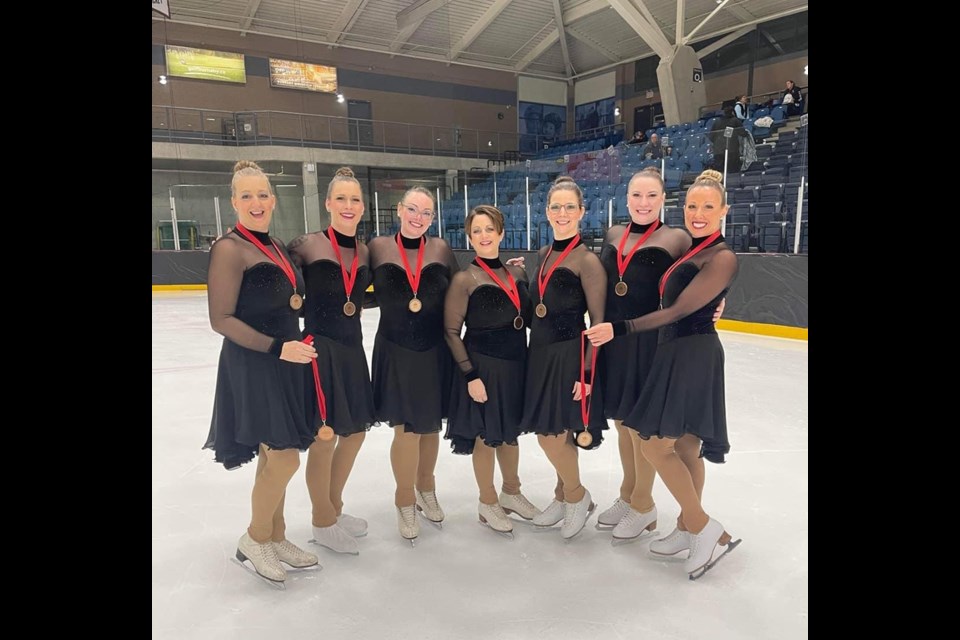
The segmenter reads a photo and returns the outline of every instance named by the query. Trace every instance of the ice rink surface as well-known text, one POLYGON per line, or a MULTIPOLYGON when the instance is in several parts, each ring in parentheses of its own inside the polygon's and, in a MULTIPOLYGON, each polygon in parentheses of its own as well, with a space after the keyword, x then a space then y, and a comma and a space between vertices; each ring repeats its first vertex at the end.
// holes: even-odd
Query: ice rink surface
MULTIPOLYGON (((609 532, 595 530, 596 516, 617 498, 622 477, 615 430, 611 428, 599 450, 579 452, 582 480, 598 505, 583 531, 571 541, 562 540, 558 526, 542 532, 516 519, 512 542, 477 522, 478 494, 469 457, 453 455, 443 439, 436 471, 438 498, 447 515, 441 531, 423 519, 416 548, 399 537, 393 501, 395 485, 388 456, 393 434, 384 426, 368 432, 344 494, 345 512, 369 520, 369 535, 359 539, 360 556, 340 555, 310 544, 310 505, 301 465, 286 493, 287 538, 319 555, 322 571, 290 571, 285 591, 274 590, 230 561, 248 524, 255 462, 232 472, 213 462, 213 451, 201 450, 209 429, 221 337, 209 328, 206 292, 153 293, 152 338, 152 638, 159 640, 367 640, 584 640, 593 638, 643 640, 787 640, 808 638, 808 343, 721 331, 726 360, 726 400, 731 450, 724 465, 707 464, 704 508, 743 543, 698 581, 689 582, 680 561, 653 559, 646 550, 650 540, 672 531, 679 508, 659 478, 653 488, 659 515, 657 536, 614 547, 609 532)), ((522 493, 543 509, 552 498, 556 475, 532 434, 520 438, 522 493)), ((363 311, 364 343, 370 358, 380 310, 363 311)))

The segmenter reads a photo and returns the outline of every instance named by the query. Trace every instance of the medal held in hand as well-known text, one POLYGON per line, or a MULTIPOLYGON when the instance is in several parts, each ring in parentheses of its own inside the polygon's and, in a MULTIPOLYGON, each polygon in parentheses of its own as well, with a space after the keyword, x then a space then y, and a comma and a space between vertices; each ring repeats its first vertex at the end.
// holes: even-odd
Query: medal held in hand
POLYGON ((594 382, 596 373, 596 364, 598 352, 598 348, 593 349, 591 360, 591 368, 590 383, 591 393, 588 401, 588 397, 585 391, 586 387, 585 360, 585 342, 586 332, 581 332, 581 359, 580 368, 581 414, 584 430, 577 434, 576 439, 577 444, 583 448, 588 448, 593 442, 593 435, 588 431, 589 417, 589 411, 593 397, 594 382))
MULTIPOLYGON (((327 413, 326 408, 325 396, 321 385, 317 361, 315 358, 311 360, 311 364, 318 402, 319 411, 321 419, 321 425, 315 438, 322 441, 329 441, 336 435, 331 426, 327 425, 326 420, 327 413)), ((312 335, 309 335, 302 341, 308 345, 314 342, 312 335)))

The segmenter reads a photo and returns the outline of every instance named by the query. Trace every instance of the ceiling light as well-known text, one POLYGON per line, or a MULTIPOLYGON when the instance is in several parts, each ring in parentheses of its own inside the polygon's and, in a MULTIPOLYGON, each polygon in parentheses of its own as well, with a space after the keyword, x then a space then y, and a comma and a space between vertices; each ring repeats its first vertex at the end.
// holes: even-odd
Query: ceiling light
POLYGON ((805 65, 804 68, 804 72, 803 70, 804 75, 808 75, 808 65, 805 65))
POLYGON ((614 112, 615 117, 619 117, 621 112, 619 107, 615 107, 614 112))
POLYGON ((488 147, 492 147, 492 141, 488 141, 488 144, 487 142, 488 147))
POLYGON ((343 94, 337 94, 337 102, 339 103, 343 103, 345 100, 343 94))
POLYGON ((159 83, 162 85, 166 85, 167 83, 167 79, 166 75, 160 75, 158 79, 159 83))

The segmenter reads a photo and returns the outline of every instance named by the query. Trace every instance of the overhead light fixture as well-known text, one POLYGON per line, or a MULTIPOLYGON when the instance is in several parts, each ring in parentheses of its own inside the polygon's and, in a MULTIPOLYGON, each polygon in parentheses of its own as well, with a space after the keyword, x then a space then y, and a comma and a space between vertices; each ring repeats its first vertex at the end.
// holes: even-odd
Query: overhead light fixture
POLYGON ((343 94, 337 94, 337 102, 339 103, 343 103, 345 100, 343 94))
POLYGON ((493 145, 492 146, 492 141, 488 141, 487 145, 488 147, 492 147, 493 145))
POLYGON ((615 107, 614 111, 614 115, 615 117, 619 117, 621 112, 619 107, 615 107))
POLYGON ((165 75, 160 75, 158 79, 159 83, 162 85, 166 85, 167 83, 167 76, 165 75))
POLYGON ((808 65, 805 65, 803 71, 804 75, 808 75, 808 65))

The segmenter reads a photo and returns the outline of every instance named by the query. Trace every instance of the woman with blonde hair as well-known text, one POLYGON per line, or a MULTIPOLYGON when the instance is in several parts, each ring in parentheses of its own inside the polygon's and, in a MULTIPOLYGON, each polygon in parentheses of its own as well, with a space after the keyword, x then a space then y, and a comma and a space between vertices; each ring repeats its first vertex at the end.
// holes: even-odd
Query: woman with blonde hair
POLYGON ((276 199, 268 178, 256 163, 242 160, 235 165, 231 186, 231 201, 239 219, 234 229, 211 246, 208 276, 208 302, 211 327, 224 337, 220 354, 211 427, 204 448, 214 449, 216 461, 233 470, 258 455, 250 524, 237 546, 236 557, 241 563, 249 561, 258 575, 281 589, 287 576, 281 562, 298 569, 318 565, 318 557, 299 548, 285 538, 284 505, 285 489, 299 465, 299 451, 308 450, 318 430, 308 414, 303 382, 304 366, 316 358, 316 350, 300 340, 299 317, 305 289, 299 269, 293 264, 283 245, 268 234, 276 199))
POLYGON ((336 552, 355 554, 360 553, 356 538, 367 534, 367 521, 343 512, 343 491, 366 433, 375 421, 372 390, 362 336, 360 317, 364 293, 370 283, 369 252, 365 244, 356 240, 357 228, 364 212, 363 190, 349 167, 339 168, 328 186, 325 206, 331 220, 328 229, 300 236, 290 244, 291 256, 302 269, 307 294, 304 312, 306 337, 318 349, 314 370, 307 373, 306 384, 313 420, 320 427, 319 438, 310 446, 306 472, 308 489, 311 497, 313 542, 336 552))
POLYGON ((682 508, 677 527, 668 537, 650 543, 651 553, 668 557, 688 551, 685 568, 691 579, 698 578, 740 543, 704 511, 701 501, 705 478, 704 458, 713 463, 722 463, 730 447, 727 436, 724 389, 724 353, 712 319, 738 272, 737 256, 725 243, 720 231, 721 221, 728 211, 721 173, 707 169, 688 189, 684 212, 686 228, 693 238, 692 245, 663 275, 658 286, 662 308, 639 317, 591 327, 586 333, 595 347, 605 344, 617 336, 659 328, 659 344, 645 384, 634 408, 623 420, 624 425, 636 431, 642 440, 641 449, 682 508))

